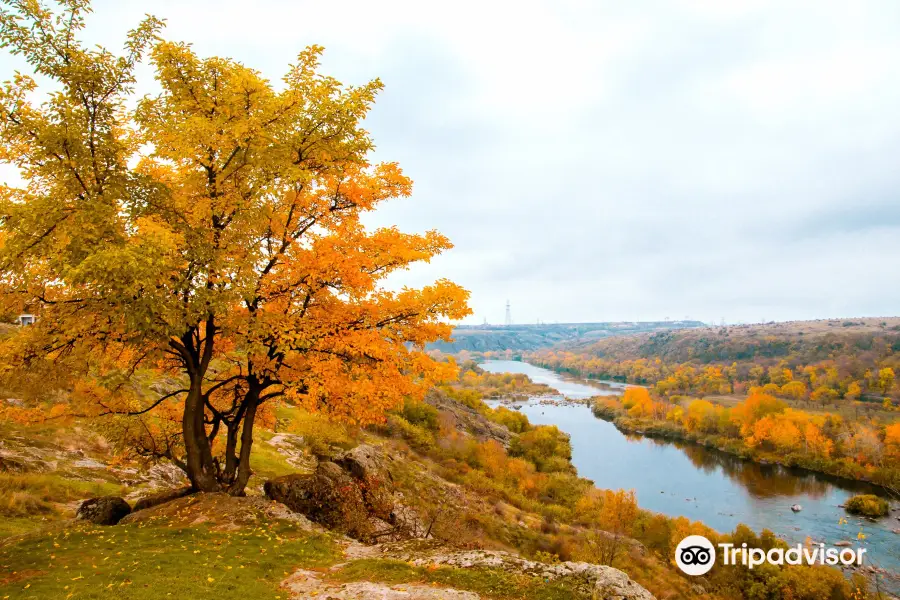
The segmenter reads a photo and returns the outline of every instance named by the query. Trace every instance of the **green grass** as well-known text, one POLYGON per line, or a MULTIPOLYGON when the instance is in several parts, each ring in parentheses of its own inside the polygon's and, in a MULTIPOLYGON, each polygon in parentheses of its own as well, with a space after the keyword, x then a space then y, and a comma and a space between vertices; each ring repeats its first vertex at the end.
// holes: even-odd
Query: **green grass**
POLYGON ((108 482, 95 482, 68 478, 56 473, 0 473, 0 517, 19 517, 51 515, 58 511, 53 503, 63 503, 103 495, 121 494, 124 490, 123 486, 108 482))
POLYGON ((4 517, 0 518, 0 541, 4 538, 24 534, 41 528, 46 522, 39 517, 34 516, 28 517, 4 517))
POLYGON ((252 473, 263 480, 298 472, 298 468, 291 465, 280 451, 266 443, 270 439, 276 435, 266 431, 256 431, 250 459, 252 473))
POLYGON ((167 597, 196 600, 238 598, 249 600, 287 598, 287 594, 278 587, 293 569, 325 566, 336 561, 341 553, 329 537, 308 534, 285 522, 234 531, 215 531, 204 525, 186 528, 144 523, 111 527, 81 526, 52 531, 0 546, 0 599, 48 599, 85 600, 89 599, 154 600, 167 597))
POLYGON ((484 597, 502 600, 577 600, 590 598, 590 593, 577 591, 577 582, 562 579, 549 581, 536 577, 493 569, 471 568, 466 569, 445 567, 431 568, 413 566, 403 561, 383 559, 361 559, 349 563, 330 576, 336 580, 345 582, 360 581, 375 581, 393 584, 404 583, 423 583, 476 592, 484 597))

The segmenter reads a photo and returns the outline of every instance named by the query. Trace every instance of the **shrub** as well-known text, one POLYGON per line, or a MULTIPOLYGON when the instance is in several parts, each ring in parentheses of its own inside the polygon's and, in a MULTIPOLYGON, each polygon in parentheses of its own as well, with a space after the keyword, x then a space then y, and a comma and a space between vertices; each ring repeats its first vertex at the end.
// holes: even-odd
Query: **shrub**
POLYGON ((544 485, 541 490, 540 499, 544 502, 559 505, 573 509, 578 501, 584 494, 591 485, 588 481, 572 474, 566 473, 552 473, 548 477, 544 485))
POLYGON ((433 431, 437 431, 439 427, 438 414, 438 410, 434 407, 424 402, 406 399, 401 413, 403 418, 411 424, 433 431))
POLYGON ((396 433, 409 443, 412 448, 418 452, 423 453, 427 453, 435 448, 436 440, 434 431, 422 426, 411 423, 401 416, 397 415, 392 415, 389 419, 390 426, 392 433, 396 433))
POLYGON ((327 415, 309 412, 300 408, 285 406, 278 409, 279 422, 282 423, 285 431, 294 434, 301 435, 311 452, 318 456, 330 456, 335 453, 334 448, 349 449, 357 444, 355 431, 348 425, 329 419, 327 415))
POLYGON ((529 430, 531 426, 527 416, 518 411, 508 409, 505 407, 501 406, 494 409, 488 409, 485 416, 490 420, 506 427, 510 432, 517 433, 523 433, 529 430))
POLYGON ((881 517, 888 514, 890 509, 889 504, 886 500, 877 496, 868 494, 853 496, 845 505, 846 511, 850 513, 875 518, 881 517))
POLYGON ((570 437, 555 426, 538 426, 531 430, 521 434, 512 440, 509 452, 511 456, 521 457, 533 463, 539 471, 548 472, 573 469, 570 464, 571 454, 570 437))

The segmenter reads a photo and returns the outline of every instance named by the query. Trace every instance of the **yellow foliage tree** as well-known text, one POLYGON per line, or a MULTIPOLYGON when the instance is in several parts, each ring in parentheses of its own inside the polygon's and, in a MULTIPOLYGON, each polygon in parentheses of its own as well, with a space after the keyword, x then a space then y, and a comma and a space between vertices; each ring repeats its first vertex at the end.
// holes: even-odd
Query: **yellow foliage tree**
POLYGON ((900 463, 900 422, 897 422, 886 427, 885 432, 885 440, 884 442, 886 459, 900 463))
POLYGON ((351 88, 318 73, 320 47, 305 49, 277 88, 253 70, 226 58, 199 58, 188 45, 159 40, 160 20, 149 17, 128 35, 124 56, 82 45, 77 38, 89 8, 84 0, 62 0, 59 15, 35 2, 10 2, 0 14, 0 42, 55 86, 43 104, 35 101, 36 79, 19 73, 0 90, 0 158, 19 167, 26 185, 0 191, 0 310, 11 312, 28 307, 40 315, 37 324, 4 341, 3 355, 10 370, 51 359, 102 381, 103 392, 89 397, 94 414, 165 414, 164 423, 177 423, 181 436, 166 428, 132 440, 141 452, 166 457, 185 469, 195 489, 242 494, 249 476, 253 429, 267 400, 282 399, 362 423, 380 420, 384 411, 450 374, 423 352, 425 343, 450 336, 448 321, 468 315, 467 292, 449 281, 397 292, 384 289, 383 278, 452 247, 442 234, 407 235, 394 228, 367 230, 359 217, 390 198, 410 195, 411 182, 394 163, 370 164, 373 143, 361 123, 382 86, 378 80, 351 88), (131 107, 136 65, 148 52, 162 92, 131 107), (176 379, 172 389, 147 397, 122 383, 143 369, 176 379))
POLYGON ((885 395, 889 394, 894 384, 895 374, 892 368, 886 367, 879 370, 878 375, 878 384, 881 391, 885 395))
POLYGON ((595 531, 587 534, 585 540, 585 549, 589 559, 600 564, 612 565, 626 542, 626 538, 630 535, 639 512, 634 490, 623 490, 595 490, 593 494, 593 502, 585 502, 580 505, 585 508, 592 508, 598 512, 589 517, 604 531, 595 531))

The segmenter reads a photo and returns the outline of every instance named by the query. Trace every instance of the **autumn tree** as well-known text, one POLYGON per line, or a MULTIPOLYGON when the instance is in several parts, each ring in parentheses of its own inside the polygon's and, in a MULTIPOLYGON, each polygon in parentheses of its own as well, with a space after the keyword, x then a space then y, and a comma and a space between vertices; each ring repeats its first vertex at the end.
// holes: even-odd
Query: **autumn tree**
POLYGON ((450 241, 435 231, 410 236, 394 228, 366 229, 360 217, 388 199, 410 195, 411 183, 395 163, 371 164, 373 142, 361 124, 382 85, 378 80, 352 88, 319 73, 320 47, 306 48, 277 87, 253 70, 227 58, 199 58, 189 45, 160 40, 161 21, 149 17, 128 34, 123 55, 82 44, 78 38, 90 9, 86 0, 61 0, 58 14, 36 1, 13 0, 0 9, 0 42, 14 54, 23 56, 38 77, 18 73, 0 90, 0 158, 18 167, 25 185, 2 188, 0 207, 0 313, 30 308, 39 315, 38 323, 2 340, 6 373, 49 361, 69 368, 84 381, 81 411, 97 416, 128 415, 140 420, 142 433, 131 440, 139 453, 167 458, 184 469, 195 489, 242 494, 249 477, 253 430, 264 408, 277 399, 363 423, 379 420, 385 410, 417 395, 448 370, 423 353, 425 343, 450 336, 448 321, 467 315, 467 292, 445 279, 423 289, 386 290, 384 277, 450 249, 450 241), (155 71, 158 93, 135 99, 136 65, 148 55, 155 71), (157 373, 175 384, 153 394, 125 382, 141 372, 157 373), (38 89, 37 79, 50 83, 46 90, 38 89))
POLYGON ((881 392, 886 395, 889 394, 894 383, 895 374, 892 368, 886 367, 879 370, 878 375, 878 386, 881 392))
POLYGON ((599 490, 595 489, 586 501, 581 503, 580 508, 594 509, 585 517, 601 529, 588 531, 584 539, 584 552, 589 560, 598 564, 613 565, 623 548, 627 547, 627 538, 631 535, 639 511, 634 490, 599 490))
POLYGON ((899 464, 900 464, 900 422, 897 422, 886 427, 885 432, 885 446, 886 458, 899 464))

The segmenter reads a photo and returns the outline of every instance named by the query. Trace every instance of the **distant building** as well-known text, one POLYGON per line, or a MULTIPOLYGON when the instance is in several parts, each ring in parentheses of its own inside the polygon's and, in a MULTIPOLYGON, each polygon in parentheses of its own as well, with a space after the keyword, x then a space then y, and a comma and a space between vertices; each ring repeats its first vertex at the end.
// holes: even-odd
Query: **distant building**
POLYGON ((32 314, 24 313, 19 315, 16 319, 16 323, 21 326, 33 325, 36 320, 36 316, 32 314))

